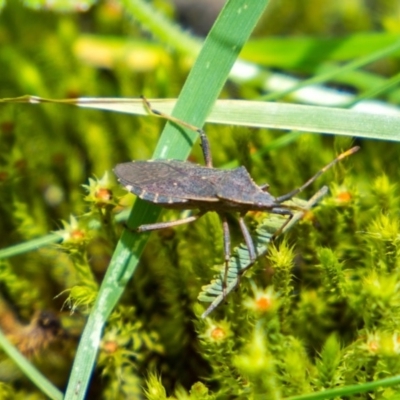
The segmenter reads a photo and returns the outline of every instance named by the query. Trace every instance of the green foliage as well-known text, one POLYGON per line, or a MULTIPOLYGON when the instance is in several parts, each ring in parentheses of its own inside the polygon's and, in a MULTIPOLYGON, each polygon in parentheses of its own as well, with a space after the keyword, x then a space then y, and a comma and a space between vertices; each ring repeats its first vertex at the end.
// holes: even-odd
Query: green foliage
MULTIPOLYGON (((89 314, 94 321, 82 342, 89 347, 78 356, 89 359, 100 350, 87 398, 210 399, 284 398, 310 394, 327 398, 384 399, 399 397, 399 364, 400 294, 398 144, 360 139, 361 151, 322 176, 301 198, 307 199, 326 183, 331 192, 283 237, 272 244, 266 216, 251 212, 246 221, 256 237, 264 230, 263 256, 244 276, 234 272, 227 278, 240 286, 207 319, 200 318, 207 305, 196 298, 204 291, 213 301, 224 289, 220 278, 210 295, 210 284, 222 263, 222 235, 218 216, 210 214, 190 225, 153 233, 141 257, 146 235, 134 242, 124 233, 126 252, 114 252, 124 227, 115 221, 128 218, 117 213, 135 205, 135 219, 156 219, 159 210, 147 208, 117 185, 111 170, 116 163, 136 159, 150 159, 155 147, 159 158, 165 147, 170 157, 185 158, 196 136, 192 131, 186 137, 172 125, 157 146, 161 120, 83 109, 57 104, 0 104, 0 177, 1 199, 0 328, 15 346, 35 338, 38 351, 20 360, 13 346, 0 335, 0 381, 0 399, 61 398, 62 394, 50 381, 64 391, 84 322, 89 314), (57 333, 46 329, 34 315, 45 309, 55 313, 63 328, 57 333), (111 260, 128 260, 133 251, 140 264, 132 280, 130 267, 107 270, 111 260), (98 296, 103 289, 110 294, 116 287, 119 292, 113 298, 98 296), (34 389, 25 378, 34 380, 41 389, 34 389), (11 368, 9 357, 23 370, 11 368)), ((42 1, 8 1, 0 16, 0 98, 17 97, 26 94, 56 98, 103 96, 172 98, 178 95, 202 42, 139 1, 102 2, 85 14, 60 14, 41 11, 42 1)), ((257 63, 258 75, 249 80, 231 74, 233 84, 224 86, 222 97, 253 99, 266 92, 266 68, 278 67, 286 73, 309 74, 312 82, 348 84, 364 97, 379 98, 384 106, 397 104, 398 26, 397 1, 377 1, 373 9, 365 2, 296 2, 288 0, 272 2, 256 32, 260 39, 249 43, 241 55, 247 60, 257 63)), ((269 182, 271 193, 278 196, 299 186, 342 150, 351 147, 351 140, 310 134, 282 133, 269 129, 232 134, 232 128, 207 126, 216 167, 245 164, 258 184, 269 182)), ((203 55, 202 66, 178 107, 178 116, 201 126, 228 74, 226 57, 220 55, 217 68, 203 55), (221 66, 227 69, 223 78, 216 78, 221 66), (214 79, 205 82, 208 72, 214 79)), ((294 120, 299 128, 311 118, 297 109, 288 114, 281 127, 294 120)), ((72 11, 95 2, 59 2, 51 10, 72 11)), ((283 86, 270 93, 271 98, 297 98, 283 86)), ((230 221, 234 246, 243 241, 234 217, 230 221)), ((382 137, 378 123, 365 128, 372 137, 382 137)), ((203 163, 200 149, 196 145, 190 161, 203 163)), ((179 216, 170 210, 161 215, 166 222, 179 216)), ((338 115, 327 107, 318 118, 338 115)), ((246 108, 246 118, 251 120, 251 109, 246 108)), ((392 118, 390 130, 398 129, 392 118)), ((278 78, 272 69, 268 76, 278 78)), ((247 250, 240 248, 243 260, 247 250)), ((240 34, 243 27, 233 26, 240 34)))
POLYGON ((104 333, 98 361, 98 365, 102 370, 103 379, 108 383, 105 388, 104 393, 105 398, 125 399, 130 396, 140 396, 142 384, 139 373, 139 367, 149 362, 152 354, 163 353, 163 348, 158 342, 158 335, 154 332, 148 332, 137 318, 135 310, 131 307, 119 307, 111 316, 109 322, 109 326, 104 333))
POLYGON ((268 351, 265 335, 261 330, 255 330, 253 337, 239 355, 236 356, 234 360, 234 365, 247 381, 247 385, 251 387, 254 396, 262 395, 272 399, 279 399, 281 396, 279 392, 279 389, 276 384, 276 377, 274 369, 274 359, 268 351))
POLYGON ((336 334, 332 334, 326 341, 321 351, 320 355, 320 359, 316 361, 316 377, 315 384, 318 389, 321 389, 327 387, 333 387, 338 386, 342 383, 340 374, 339 370, 340 364, 343 354, 338 338, 336 334))

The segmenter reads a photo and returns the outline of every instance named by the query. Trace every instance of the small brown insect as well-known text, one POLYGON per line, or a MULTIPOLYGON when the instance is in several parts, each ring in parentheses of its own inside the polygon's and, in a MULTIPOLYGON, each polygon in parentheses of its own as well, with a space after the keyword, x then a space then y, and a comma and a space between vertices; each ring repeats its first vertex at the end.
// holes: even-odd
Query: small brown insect
POLYGON ((157 223, 138 226, 137 231, 142 232, 167 228, 195 221, 207 212, 213 211, 217 212, 221 219, 223 229, 225 265, 227 270, 231 252, 231 241, 227 217, 228 213, 237 212, 240 227, 248 249, 251 263, 256 261, 256 253, 253 241, 244 221, 244 215, 250 211, 261 211, 288 216, 287 222, 274 235, 278 236, 293 217, 293 211, 302 208, 284 203, 306 188, 327 170, 341 160, 359 150, 358 146, 352 148, 341 154, 318 172, 301 186, 282 196, 274 197, 267 190, 270 186, 266 184, 258 186, 244 167, 228 170, 213 168, 210 146, 206 135, 204 131, 173 117, 153 109, 147 100, 143 99, 146 107, 154 114, 195 131, 199 134, 206 166, 202 166, 188 162, 173 160, 159 160, 137 161, 119 164, 115 167, 114 171, 122 185, 143 200, 154 203, 166 208, 186 210, 198 209, 199 212, 186 218, 168 222, 157 223))

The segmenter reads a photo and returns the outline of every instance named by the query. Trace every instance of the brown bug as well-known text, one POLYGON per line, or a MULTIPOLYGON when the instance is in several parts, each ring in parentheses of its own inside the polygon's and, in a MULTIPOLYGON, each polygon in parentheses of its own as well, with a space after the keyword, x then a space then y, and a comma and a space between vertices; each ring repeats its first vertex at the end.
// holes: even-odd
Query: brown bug
POLYGON ((138 226, 137 231, 141 232, 162 229, 192 222, 196 220, 206 213, 212 211, 217 212, 221 219, 223 229, 225 265, 228 266, 231 253, 231 242, 227 214, 233 212, 239 212, 239 224, 248 249, 251 263, 256 262, 256 253, 253 241, 244 221, 244 215, 249 211, 261 211, 288 216, 287 222, 273 236, 277 236, 284 228, 293 216, 293 211, 302 208, 292 205, 283 204, 310 185, 323 173, 344 158, 358 151, 358 145, 342 153, 318 172, 300 187, 282 196, 274 197, 267 191, 268 185, 257 186, 244 166, 229 170, 213 168, 209 142, 204 130, 153 109, 148 101, 143 98, 145 104, 149 111, 154 114, 195 131, 199 134, 206 166, 203 166, 184 161, 172 160, 158 160, 136 161, 119 164, 115 167, 114 171, 122 185, 128 190, 144 200, 166 208, 186 210, 198 209, 199 213, 178 220, 138 226))

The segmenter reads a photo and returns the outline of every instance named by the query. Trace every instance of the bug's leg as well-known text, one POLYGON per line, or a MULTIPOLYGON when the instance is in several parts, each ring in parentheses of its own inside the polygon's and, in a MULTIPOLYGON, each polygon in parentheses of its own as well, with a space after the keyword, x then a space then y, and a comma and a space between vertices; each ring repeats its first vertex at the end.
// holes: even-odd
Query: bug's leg
POLYGON ((346 157, 353 154, 354 153, 359 150, 359 146, 356 146, 342 153, 333 160, 319 171, 305 183, 303 185, 296 189, 284 195, 277 197, 276 200, 277 203, 280 203, 290 199, 298 193, 302 191, 312 183, 322 174, 327 170, 346 157))
POLYGON ((201 145, 203 154, 205 161, 206 166, 212 168, 212 160, 211 151, 208 139, 206 135, 204 130, 188 123, 184 121, 172 116, 161 112, 157 110, 153 109, 149 101, 142 95, 142 99, 147 110, 152 114, 170 121, 181 125, 189 129, 198 133, 200 137, 201 145))
POLYGON ((225 267, 224 271, 223 288, 223 297, 225 298, 226 294, 227 278, 229 266, 229 262, 231 254, 231 241, 230 236, 229 225, 227 220, 227 216, 223 214, 220 214, 221 219, 222 221, 223 233, 224 253, 225 267))
POLYGON ((201 145, 205 162, 206 166, 210 168, 214 167, 213 166, 212 163, 212 159, 210 145, 207 137, 204 130, 200 128, 197 132, 199 133, 200 137, 201 145))
MULTIPOLYGON (((250 267, 256 260, 256 253, 253 240, 246 225, 244 221, 244 217, 245 213, 241 214, 240 215, 239 220, 239 224, 247 247, 250 259, 250 263, 248 267, 246 269, 250 267)), ((240 284, 241 274, 238 274, 238 278, 237 285, 238 287, 240 284)))
POLYGON ((268 190, 270 186, 267 182, 266 184, 263 184, 258 187, 263 191, 268 191, 268 190))
POLYGON ((146 224, 142 225, 137 228, 136 229, 137 232, 142 232, 167 228, 176 226, 192 222, 196 220, 206 213, 206 211, 202 211, 195 215, 185 218, 173 221, 164 222, 151 224, 146 224))
POLYGON ((256 261, 256 253, 253 240, 246 225, 244 221, 244 214, 241 214, 239 218, 239 223, 246 245, 248 249, 250 260, 252 264, 256 261))
POLYGON ((272 240, 279 236, 283 231, 284 229, 293 217, 294 215, 292 211, 288 209, 275 207, 277 208, 273 208, 272 213, 282 215, 286 215, 289 217, 288 218, 280 228, 276 231, 274 233, 272 237, 272 240))
MULTIPOLYGON (((224 245, 225 263, 225 267, 223 283, 223 297, 226 297, 227 277, 229 266, 229 262, 231 254, 231 243, 230 236, 229 227, 226 215, 222 214, 221 216, 223 228, 224 245)), ((239 220, 239 224, 248 250, 251 263, 254 263, 256 259, 256 253, 253 241, 246 225, 244 221, 244 214, 240 214, 239 220)))

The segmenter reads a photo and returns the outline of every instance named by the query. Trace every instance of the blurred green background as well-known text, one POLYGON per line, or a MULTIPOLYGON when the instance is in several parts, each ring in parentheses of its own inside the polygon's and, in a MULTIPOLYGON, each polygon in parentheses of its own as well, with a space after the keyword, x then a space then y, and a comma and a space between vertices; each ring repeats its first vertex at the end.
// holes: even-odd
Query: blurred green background
MULTIPOLYGON (((275 398, 382 378, 398 372, 396 333, 398 329, 399 227, 398 167, 399 145, 395 142, 354 139, 363 149, 344 164, 320 179, 303 198, 325 184, 330 184, 331 194, 319 211, 289 234, 282 251, 289 259, 281 276, 272 270, 281 260, 276 254, 261 260, 251 278, 258 287, 273 287, 279 306, 268 316, 246 315, 245 297, 252 296, 251 281, 245 277, 239 290, 217 311, 214 322, 199 321, 197 295, 216 273, 211 267, 222 262, 222 241, 218 217, 208 215, 194 224, 152 234, 140 266, 106 329, 89 398, 163 398, 159 392, 144 394, 143 387, 162 391, 152 373, 159 375, 168 393, 184 399, 191 387, 193 398, 247 398, 258 391, 275 398), (256 356, 244 346, 256 338, 260 325, 267 344, 260 374, 271 373, 271 385, 259 384, 243 364, 253 364, 256 356), (213 342, 212 328, 225 329, 226 343, 213 342), (373 352, 374 339, 383 353, 373 352)), ((52 245, 0 261, 0 328, 61 390, 65 387, 79 335, 123 226, 111 222, 115 213, 131 205, 135 199, 118 186, 111 171, 116 163, 150 158, 164 122, 158 119, 51 104, 0 104, 0 249, 27 242, 61 229, 72 233, 72 244, 52 245), (108 187, 113 197, 104 210, 82 188, 90 179, 100 178, 109 173, 108 187), (102 229, 94 230, 89 224, 76 228, 70 217, 97 219, 102 229), (42 315, 43 309, 51 311, 51 318, 42 315)), ((155 0, 146 4, 154 8, 153 19, 139 13, 144 6, 139 1, 3 1, 0 17, 0 99, 28 94, 47 98, 120 97, 177 98, 202 41, 223 2, 155 0), (158 18, 171 22, 170 35, 157 29, 158 18)), ((227 83, 220 97, 232 99, 264 99, 286 89, 287 79, 297 82, 340 69, 343 65, 398 41, 400 30, 400 2, 393 0, 359 1, 273 0, 241 56, 256 72, 249 77, 241 69, 227 83)), ((206 130, 212 146, 215 166, 223 166, 234 161, 247 167, 257 183, 269 182, 273 195, 284 194, 304 182, 343 149, 351 147, 352 139, 312 134, 293 135, 283 131, 207 125, 206 130)), ((373 101, 371 110, 397 113, 400 94, 397 84, 400 51, 320 82, 320 95, 285 93, 276 100, 326 105, 333 95, 349 96, 332 105, 343 106, 363 95, 373 101)), ((0 357, 0 398, 43 398, 7 357, 0 357)), ((189 160, 204 163, 198 145, 189 160)), ((235 244, 241 241, 239 227, 232 221, 235 244)), ((170 210, 162 215, 166 221, 178 217, 170 210)), ((392 398, 383 390, 373 398, 392 398)), ((250 225, 256 225, 258 216, 253 214, 250 225)))

